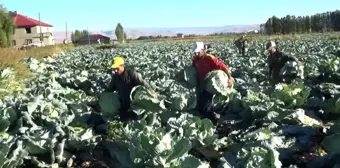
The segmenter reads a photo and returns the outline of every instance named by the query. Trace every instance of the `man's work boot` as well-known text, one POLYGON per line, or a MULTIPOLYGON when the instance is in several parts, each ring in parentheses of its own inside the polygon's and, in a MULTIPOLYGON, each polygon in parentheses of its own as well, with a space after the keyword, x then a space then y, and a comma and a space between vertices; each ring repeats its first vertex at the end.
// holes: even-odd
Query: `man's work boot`
POLYGON ((214 116, 216 123, 215 121, 216 125, 216 126, 220 125, 223 121, 221 117, 221 114, 217 113, 214 112, 214 116))
POLYGON ((213 115, 215 120, 220 120, 221 116, 219 113, 214 112, 213 115))
POLYGON ((207 118, 211 120, 214 125, 218 124, 218 122, 220 119, 220 114, 213 112, 211 115, 211 112, 209 116, 206 116, 207 118))

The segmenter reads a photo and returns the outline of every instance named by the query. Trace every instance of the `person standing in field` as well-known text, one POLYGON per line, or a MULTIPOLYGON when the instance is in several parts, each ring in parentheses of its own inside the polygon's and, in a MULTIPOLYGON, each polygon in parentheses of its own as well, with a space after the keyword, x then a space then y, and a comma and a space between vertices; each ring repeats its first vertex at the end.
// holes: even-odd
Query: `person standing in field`
POLYGON ((117 91, 119 95, 121 107, 119 111, 119 115, 121 120, 136 119, 138 118, 136 114, 132 111, 130 109, 131 102, 130 95, 133 88, 134 87, 138 85, 142 85, 150 88, 150 86, 147 82, 143 80, 141 74, 137 72, 134 68, 129 68, 125 66, 124 58, 120 57, 115 57, 111 66, 111 68, 113 72, 112 78, 110 83, 105 91, 106 92, 110 92, 117 91))
POLYGON ((274 41, 270 41, 266 44, 266 48, 270 55, 269 55, 267 60, 269 68, 269 77, 274 85, 280 82, 282 82, 282 77, 280 74, 280 72, 281 70, 288 61, 295 61, 298 65, 298 72, 301 73, 303 72, 302 65, 300 61, 295 57, 293 56, 289 56, 285 54, 278 50, 278 49, 275 42, 274 41))
POLYGON ((242 35, 239 39, 237 39, 234 43, 238 49, 240 55, 241 53, 243 57, 247 51, 248 45, 248 39, 244 36, 246 35, 242 35))
POLYGON ((216 56, 215 50, 213 48, 211 44, 207 43, 203 45, 205 45, 206 52, 207 54, 216 56))
POLYGON ((210 72, 214 70, 221 70, 225 72, 227 74, 228 78, 228 86, 232 86, 233 82, 228 66, 217 58, 217 57, 206 53, 208 46, 206 45, 202 42, 196 42, 194 45, 194 58, 192 63, 195 68, 197 73, 196 92, 197 103, 196 107, 197 111, 205 117, 210 119, 215 123, 219 120, 220 116, 216 113, 213 110, 213 104, 212 100, 214 95, 205 90, 202 85, 206 75, 210 72))

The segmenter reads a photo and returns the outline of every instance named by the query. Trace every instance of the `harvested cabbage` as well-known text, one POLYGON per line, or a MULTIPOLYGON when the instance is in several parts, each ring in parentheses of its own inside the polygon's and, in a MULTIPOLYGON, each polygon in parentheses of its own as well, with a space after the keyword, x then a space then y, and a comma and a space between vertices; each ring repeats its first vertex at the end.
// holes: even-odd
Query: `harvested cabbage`
POLYGON ((285 81, 290 81, 294 79, 296 77, 300 77, 298 78, 304 79, 303 72, 303 70, 300 74, 298 71, 298 63, 295 61, 289 61, 285 63, 284 67, 281 68, 280 72, 280 76, 282 76, 284 81, 287 82, 285 81))
POLYGON ((230 93, 231 89, 228 86, 228 77, 226 73, 224 71, 220 70, 216 70, 209 72, 206 76, 204 80, 204 86, 206 90, 210 93, 215 94, 219 94, 225 96, 226 96, 230 93))
POLYGON ((103 115, 113 115, 119 111, 120 105, 119 96, 117 92, 103 92, 100 96, 99 101, 99 105, 101 109, 101 111, 103 115))

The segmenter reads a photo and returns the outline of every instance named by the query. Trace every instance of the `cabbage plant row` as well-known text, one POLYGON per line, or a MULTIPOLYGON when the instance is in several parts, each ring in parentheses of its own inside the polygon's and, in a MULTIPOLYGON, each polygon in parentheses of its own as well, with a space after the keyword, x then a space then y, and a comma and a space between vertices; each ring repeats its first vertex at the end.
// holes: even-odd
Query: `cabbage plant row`
MULTIPOLYGON (((264 47, 265 41, 251 41, 247 56, 240 56, 231 42, 213 42, 216 55, 230 66, 235 85, 232 92, 227 96, 218 96, 214 97, 215 111, 223 115, 223 122, 219 125, 215 125, 208 119, 201 119, 194 109, 195 105, 194 90, 186 86, 179 78, 181 70, 192 63, 192 43, 181 42, 173 43, 158 43, 128 44, 113 48, 78 47, 62 54, 57 58, 47 57, 40 61, 30 58, 23 60, 35 75, 31 80, 27 82, 27 86, 0 101, 0 168, 27 167, 77 167, 86 163, 99 168, 93 163, 99 160, 108 167, 137 168, 151 167, 164 168, 189 168, 198 167, 202 168, 215 167, 225 168, 286 167, 340 167, 340 121, 340 76, 339 63, 340 51, 339 42, 325 39, 304 39, 300 40, 278 42, 280 49, 299 58, 304 64, 304 79, 290 84, 269 85, 268 70, 266 62, 267 54, 264 47), (86 104, 104 96, 103 91, 111 78, 107 71, 114 56, 118 55, 126 58, 127 65, 135 67, 154 88, 154 93, 138 87, 132 96, 133 110, 141 116, 141 120, 124 123, 114 119, 96 127, 93 123, 99 115, 108 116, 104 111, 98 114, 86 104)), ((15 70, 8 68, 2 70, 0 78, 2 84, 10 84, 15 70)), ((110 108, 110 101, 101 103, 101 107, 110 108)))

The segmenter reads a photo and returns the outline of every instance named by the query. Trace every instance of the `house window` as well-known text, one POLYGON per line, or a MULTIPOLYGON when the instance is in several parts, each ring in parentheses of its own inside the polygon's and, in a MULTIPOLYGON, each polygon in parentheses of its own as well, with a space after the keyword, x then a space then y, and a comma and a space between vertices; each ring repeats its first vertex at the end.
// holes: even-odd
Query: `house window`
POLYGON ((16 41, 14 40, 12 40, 12 46, 16 46, 16 41))
POLYGON ((33 43, 32 40, 33 39, 26 39, 26 45, 33 43))
POLYGON ((30 34, 31 32, 31 28, 29 27, 24 29, 26 30, 26 34, 30 34))
POLYGON ((43 41, 44 39, 43 33, 41 33, 40 36, 40 41, 43 41))

